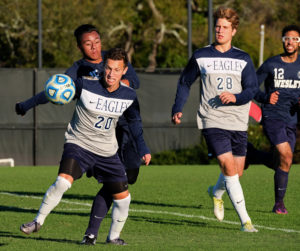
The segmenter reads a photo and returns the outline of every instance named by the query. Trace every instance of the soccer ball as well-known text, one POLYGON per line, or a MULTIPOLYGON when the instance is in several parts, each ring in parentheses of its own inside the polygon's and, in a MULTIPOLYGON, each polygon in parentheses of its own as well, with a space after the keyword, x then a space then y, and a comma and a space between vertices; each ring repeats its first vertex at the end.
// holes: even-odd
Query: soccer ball
POLYGON ((68 75, 62 74, 56 74, 52 76, 46 81, 45 88, 44 88, 46 96, 47 96, 48 100, 55 104, 59 104, 62 105, 67 104, 71 102, 75 94, 75 85, 73 81, 68 75))

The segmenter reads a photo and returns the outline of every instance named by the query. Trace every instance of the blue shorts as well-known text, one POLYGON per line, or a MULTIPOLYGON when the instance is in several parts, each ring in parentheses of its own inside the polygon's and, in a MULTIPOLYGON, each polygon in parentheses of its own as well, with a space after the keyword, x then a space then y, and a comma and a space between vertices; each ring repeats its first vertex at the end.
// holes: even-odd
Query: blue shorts
POLYGON ((296 125, 290 125, 281 120, 271 119, 263 119, 262 123, 264 131, 271 144, 275 146, 282 143, 287 142, 289 143, 292 150, 293 153, 295 151, 294 150, 296 142, 296 132, 297 130, 296 125))
POLYGON ((135 144, 135 142, 129 130, 128 125, 118 125, 116 129, 116 134, 119 147, 118 153, 119 157, 124 165, 125 165, 125 170, 131 169, 140 168, 141 163, 141 159, 138 153, 137 148, 135 144))
POLYGON ((202 134, 205 138, 209 150, 210 152, 211 150, 215 157, 225 153, 230 152, 235 156, 246 156, 247 146, 247 132, 245 131, 235 131, 227 130, 216 128, 207 128, 209 129, 204 129, 202 130, 202 134))
POLYGON ((110 182, 127 182, 127 175, 124 166, 119 158, 118 153, 110 157, 103 157, 95 154, 75 144, 67 143, 64 145, 64 149, 62 159, 75 159, 78 163, 83 174, 88 171, 93 171, 93 176, 97 179, 99 183, 110 182))

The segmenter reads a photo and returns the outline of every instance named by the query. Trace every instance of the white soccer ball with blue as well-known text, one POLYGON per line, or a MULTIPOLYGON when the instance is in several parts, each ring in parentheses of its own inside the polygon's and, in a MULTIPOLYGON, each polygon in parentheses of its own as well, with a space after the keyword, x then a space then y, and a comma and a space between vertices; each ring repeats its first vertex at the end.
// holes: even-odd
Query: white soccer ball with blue
POLYGON ((68 75, 62 74, 55 74, 48 79, 45 85, 45 93, 49 101, 50 101, 55 104, 59 104, 62 105, 70 103, 74 97, 75 93, 75 85, 73 80, 68 75))

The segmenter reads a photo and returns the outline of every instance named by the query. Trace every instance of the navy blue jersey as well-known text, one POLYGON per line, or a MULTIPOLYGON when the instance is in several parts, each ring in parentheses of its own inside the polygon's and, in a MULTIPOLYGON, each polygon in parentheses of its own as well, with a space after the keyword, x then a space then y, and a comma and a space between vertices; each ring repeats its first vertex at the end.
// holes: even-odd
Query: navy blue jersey
POLYGON ((263 118, 269 118, 282 120, 289 124, 297 124, 297 116, 295 112, 293 112, 293 107, 298 105, 298 99, 300 95, 300 57, 298 57, 296 61, 292 63, 287 63, 282 60, 280 55, 277 55, 266 60, 257 71, 258 84, 262 84, 264 82, 265 91, 263 92, 259 90, 255 97, 258 102, 262 103, 263 118), (269 103, 270 94, 276 91, 280 92, 279 93, 279 97, 277 103, 273 105, 269 103))
POLYGON ((199 129, 210 128, 218 128, 228 130, 246 131, 248 126, 248 117, 250 104, 249 102, 253 97, 256 92, 258 87, 255 73, 255 69, 249 55, 243 51, 233 47, 228 51, 223 53, 215 49, 213 44, 195 51, 192 56, 180 77, 177 88, 176 98, 172 110, 172 117, 176 112, 181 112, 186 101, 189 95, 190 88, 197 78, 200 77, 200 88, 201 92, 200 103, 197 115, 197 120, 199 129), (219 98, 219 94, 226 91, 235 95, 236 99, 236 104, 222 104, 219 98))

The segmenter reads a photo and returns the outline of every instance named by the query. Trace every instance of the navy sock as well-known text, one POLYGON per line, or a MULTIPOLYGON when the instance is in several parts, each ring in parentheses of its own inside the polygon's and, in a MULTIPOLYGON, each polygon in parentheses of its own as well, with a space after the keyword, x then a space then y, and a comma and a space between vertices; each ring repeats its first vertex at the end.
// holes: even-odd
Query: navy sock
POLYGON ((104 187, 102 187, 94 199, 90 216, 89 224, 85 234, 92 234, 97 237, 99 228, 102 221, 105 217, 112 203, 112 195, 106 192, 104 187))
POLYGON ((288 181, 288 172, 283 171, 279 168, 277 168, 274 175, 274 180, 275 198, 275 202, 279 202, 283 201, 287 187, 288 181))

